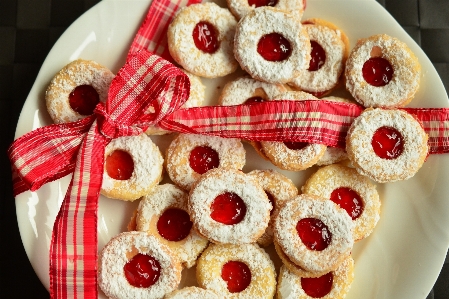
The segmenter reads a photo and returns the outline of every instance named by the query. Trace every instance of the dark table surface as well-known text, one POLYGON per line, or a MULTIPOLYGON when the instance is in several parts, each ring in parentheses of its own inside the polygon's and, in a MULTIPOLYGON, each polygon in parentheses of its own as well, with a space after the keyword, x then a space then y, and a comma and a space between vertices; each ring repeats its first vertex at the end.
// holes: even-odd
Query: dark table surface
MULTIPOLYGON (((20 111, 41 66, 51 47, 68 26, 80 15, 98 2, 98 0, 0 0, 0 90, 1 170, 2 197, 0 211, 1 231, 0 260, 0 298, 49 298, 48 293, 35 274, 23 248, 17 224, 14 199, 12 194, 9 163, 5 152, 13 138, 20 111)), ((422 48, 432 62, 439 74, 447 90, 449 90, 449 0, 378 0, 397 20, 422 48)), ((428 299, 449 299, 449 261, 447 257, 442 271, 433 289, 429 295, 428 299)))

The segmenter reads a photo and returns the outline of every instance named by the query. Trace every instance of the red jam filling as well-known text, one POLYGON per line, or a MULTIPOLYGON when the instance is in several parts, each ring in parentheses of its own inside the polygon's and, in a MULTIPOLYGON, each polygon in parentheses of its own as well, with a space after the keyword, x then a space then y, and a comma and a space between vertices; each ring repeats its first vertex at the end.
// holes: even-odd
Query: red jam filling
POLYGON ((388 84, 391 80, 393 75, 393 68, 389 62, 389 61, 383 58, 379 57, 372 57, 363 64, 362 71, 363 77, 370 85, 378 87, 384 86, 388 84))
POLYGON ((193 39, 195 44, 198 49, 206 53, 212 54, 216 52, 220 45, 218 38, 218 32, 215 27, 211 24, 207 22, 202 21, 197 23, 193 31, 193 39))
POLYGON ((250 6, 258 7, 265 6, 271 6, 271 7, 275 6, 278 2, 277 0, 248 0, 249 7, 250 6))
POLYGON ((373 149, 377 156, 384 159, 394 159, 398 157, 402 154, 404 147, 404 141, 401 133, 394 128, 385 126, 377 129, 373 135, 371 143, 373 149))
POLYGON ((114 150, 111 154, 107 156, 105 161, 107 174, 112 178, 116 180, 126 180, 130 178, 133 172, 134 168, 134 164, 133 160, 131 156, 128 152, 121 150, 114 150))
POLYGON ((258 96, 253 96, 255 97, 251 97, 246 100, 245 103, 246 104, 260 103, 265 101, 266 100, 262 97, 258 96))
POLYGON ((296 229, 298 234, 301 240, 307 248, 312 250, 321 251, 328 247, 332 239, 332 235, 328 228, 321 220, 314 218, 304 218, 297 222, 296 229))
POLYGON ((251 281, 251 272, 249 268, 245 263, 237 261, 230 261, 223 265, 222 270, 221 276, 224 281, 226 281, 229 292, 234 293, 242 292, 244 290, 248 287, 251 281))
POLYGON ((350 188, 346 187, 341 187, 332 191, 330 198, 334 202, 338 204, 341 208, 345 209, 349 216, 354 220, 358 218, 362 213, 364 209, 363 202, 359 194, 350 188))
POLYGON ((302 288, 307 295, 313 298, 320 298, 330 293, 333 283, 333 276, 332 271, 326 274, 319 277, 313 278, 301 278, 301 284, 302 288))
POLYGON ((300 150, 306 147, 306 146, 310 144, 306 142, 284 142, 284 145, 288 148, 292 150, 300 150))
POLYGON ((93 87, 89 85, 80 85, 75 88, 69 95, 69 103, 71 108, 78 113, 82 115, 91 115, 93 112, 96 106, 99 102, 99 95, 97 91, 93 87))
POLYGON ((326 54, 324 50, 320 44, 315 41, 311 41, 311 59, 310 61, 308 70, 311 71, 316 71, 320 69, 324 64, 326 59, 326 54))
POLYGON ((180 241, 184 239, 189 235, 191 228, 193 224, 190 220, 189 214, 185 211, 181 209, 175 208, 171 208, 164 211, 160 217, 157 223, 157 228, 160 235, 167 240, 172 241, 180 241))
POLYGON ((216 221, 228 225, 233 225, 238 223, 242 221, 246 214, 246 206, 242 199, 236 194, 229 192, 221 194, 215 198, 211 205, 211 218, 216 221))
POLYGON ((190 152, 189 162, 192 169, 199 174, 205 174, 208 170, 219 167, 219 155, 215 150, 208 146, 197 146, 190 152))
POLYGON ((290 56, 292 49, 289 41, 280 34, 278 33, 272 33, 265 35, 259 40, 257 48, 257 52, 265 59, 269 61, 282 61, 286 59, 290 56))
POLYGON ((158 281, 161 271, 161 267, 159 263, 156 259, 151 256, 144 254, 140 253, 136 255, 124 265, 124 270, 125 276, 128 282, 134 287, 147 288, 153 285, 158 281))

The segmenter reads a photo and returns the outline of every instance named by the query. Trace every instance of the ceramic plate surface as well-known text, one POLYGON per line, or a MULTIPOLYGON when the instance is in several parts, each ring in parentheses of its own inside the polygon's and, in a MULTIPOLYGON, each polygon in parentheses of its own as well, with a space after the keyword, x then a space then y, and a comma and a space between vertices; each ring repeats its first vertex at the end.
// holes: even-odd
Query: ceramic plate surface
MULTIPOLYGON (((431 155, 414 177, 406 181, 378 185, 382 206, 381 218, 373 234, 366 239, 355 244, 353 254, 355 261, 355 278, 347 299, 392 298, 423 299, 428 295, 441 269, 449 243, 449 181, 449 155, 431 155)), ((124 64, 127 51, 136 32, 148 9, 150 0, 104 0, 83 15, 67 29, 50 52, 41 69, 23 108, 16 130, 16 138, 34 129, 52 123, 45 108, 44 93, 51 79, 64 65, 77 58, 94 60, 108 67, 115 73, 124 64)), ((419 59, 423 72, 420 90, 409 107, 449 107, 449 102, 443 85, 430 61, 419 47, 390 15, 377 2, 369 0, 344 1, 340 0, 309 0, 304 18, 315 17, 325 19, 337 25, 349 36, 352 48, 357 39, 380 33, 385 33, 398 38, 408 44, 419 59)), ((47 184, 36 192, 25 192, 16 198, 17 217, 22 240, 28 256, 37 274, 45 286, 49 287, 48 268, 48 255, 53 223, 69 182, 69 176, 58 181, 47 184)), ((98 218, 99 251, 109 239, 125 229, 136 204, 100 197, 98 218)), ((216 86, 221 86, 234 75, 219 79, 203 80, 207 87, 207 104, 214 104, 219 91, 216 86)), ((252 148, 247 147, 247 164, 243 170, 274 168, 271 164, 259 158, 252 148)), ((316 168, 301 172, 280 171, 292 179, 299 188, 316 168)), ((171 137, 154 138, 163 151, 167 146, 171 137)), ((183 275, 183 286, 195 283, 187 279, 188 275, 183 275)))

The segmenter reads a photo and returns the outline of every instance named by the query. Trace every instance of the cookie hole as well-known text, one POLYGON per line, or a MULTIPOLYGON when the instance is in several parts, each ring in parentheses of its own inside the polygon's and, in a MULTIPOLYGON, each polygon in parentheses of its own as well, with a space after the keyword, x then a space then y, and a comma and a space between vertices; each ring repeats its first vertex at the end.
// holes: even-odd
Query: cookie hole
POLYGON ((244 291, 248 287, 251 282, 251 272, 249 268, 245 263, 238 261, 229 261, 223 265, 221 275, 222 279, 227 283, 227 287, 230 293, 238 293, 244 291))
POLYGON ((391 80, 393 76, 393 68, 389 62, 389 61, 383 58, 379 57, 372 57, 363 64, 362 71, 363 77, 367 83, 373 86, 379 87, 387 85, 391 80))
POLYGON ((341 208, 345 209, 349 216, 354 220, 358 218, 363 213, 364 207, 363 201, 358 193, 350 188, 346 187, 340 187, 332 191, 330 198, 333 202, 337 203, 341 208))
POLYGON ((319 277, 313 278, 307 278, 301 277, 301 286, 305 293, 309 296, 313 298, 321 298, 329 294, 332 288, 333 282, 333 276, 332 271, 326 274, 319 277))
POLYGON ((121 150, 115 150, 107 156, 105 160, 105 166, 107 174, 112 178, 116 180, 127 180, 131 177, 134 170, 134 164, 133 160, 131 156, 128 152, 121 150))
POLYGON ((191 222, 189 214, 185 211, 181 209, 175 208, 170 208, 165 210, 159 218, 157 224, 157 228, 160 235, 166 240, 175 242, 180 241, 186 238, 190 233, 193 223, 191 222))
POLYGON ((93 114, 94 109, 99 102, 99 95, 97 91, 90 85, 81 85, 76 87, 69 95, 69 104, 72 109, 81 115, 85 116, 93 114))
POLYGON ((257 52, 266 60, 271 61, 275 61, 277 62, 285 60, 291 55, 292 49, 289 41, 279 33, 271 33, 263 36, 259 41, 257 47, 257 52))
POLYGON ((215 26, 208 22, 202 21, 195 25, 194 29, 192 34, 195 45, 198 49, 206 53, 211 54, 215 53, 218 49, 220 45, 218 31, 215 26))
POLYGON ((127 280, 132 286, 140 288, 147 288, 155 284, 158 280, 160 276, 161 268, 160 264, 155 258, 151 256, 146 254, 138 253, 124 265, 124 273, 127 280))
POLYGON ((243 200, 237 194, 230 192, 225 192, 225 193, 218 195, 213 201, 210 208, 212 213, 210 215, 212 219, 220 223, 228 225, 233 225, 238 223, 242 221, 246 214, 246 206, 243 200))
POLYGON ((288 149, 293 150, 301 150, 305 148, 305 147, 309 145, 309 143, 305 142, 284 142, 284 144, 288 149))
POLYGON ((389 160, 398 158, 402 153, 404 149, 404 140, 402 134, 394 128, 384 126, 379 128, 374 132, 371 143, 372 147, 374 151, 377 156, 383 159, 389 159, 389 160))
POLYGON ((190 166, 195 172, 199 174, 203 174, 212 169, 218 167, 220 162, 218 152, 208 146, 197 146, 190 152, 189 161, 190 166))
POLYGON ((328 228, 320 219, 312 218, 303 218, 297 222, 296 229, 299 236, 304 245, 310 250, 321 251, 327 248, 331 242, 332 238, 332 235, 328 228))
POLYGON ((311 59, 309 63, 309 67, 308 70, 311 71, 316 71, 320 69, 324 64, 326 59, 326 54, 324 50, 321 45, 317 42, 315 41, 311 41, 311 59))

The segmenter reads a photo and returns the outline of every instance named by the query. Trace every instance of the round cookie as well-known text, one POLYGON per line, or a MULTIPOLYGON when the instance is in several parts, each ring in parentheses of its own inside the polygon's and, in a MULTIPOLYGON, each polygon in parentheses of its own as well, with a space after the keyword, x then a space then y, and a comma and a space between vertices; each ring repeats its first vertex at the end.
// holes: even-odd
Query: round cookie
POLYGON ((146 134, 141 134, 137 136, 120 137, 112 140, 105 148, 105 158, 103 178, 101 189, 102 194, 110 198, 133 201, 139 198, 150 191, 162 179, 163 163, 164 161, 160 150, 146 134))
POLYGON ((211 2, 195 4, 181 8, 169 26, 167 34, 169 51, 174 60, 182 66, 186 70, 198 76, 212 78, 221 77, 233 72, 237 69, 238 64, 233 55, 233 49, 235 29, 237 22, 234 17, 228 9, 222 8, 211 2))
POLYGON ((61 123, 73 122, 92 114, 95 107, 100 101, 105 102, 107 98, 109 87, 114 75, 110 70, 94 61, 78 59, 68 64, 59 71, 52 79, 46 91, 45 96, 46 104, 48 112, 53 121, 58 124, 61 123))
POLYGON ((341 30, 323 25, 317 20, 306 21, 302 22, 309 36, 311 44, 311 59, 307 70, 300 73, 298 77, 294 78, 290 83, 294 87, 312 94, 318 97, 321 97, 329 93, 338 85, 345 66, 346 59, 348 55, 348 51, 345 44, 342 39, 342 34, 341 30))
POLYGON ((158 242, 156 238, 144 232, 138 232, 134 231, 121 233, 110 240, 102 250, 99 257, 99 267, 98 282, 101 289, 109 298, 118 299, 152 298, 156 299, 161 298, 166 294, 176 289, 181 279, 181 266, 168 247, 158 242))
POLYGON ((380 210, 381 204, 376 187, 368 178, 358 173, 354 168, 350 168, 342 165, 334 164, 319 169, 309 178, 301 189, 304 194, 311 194, 332 200, 340 206, 345 209, 354 222, 354 240, 357 241, 367 237, 371 234, 380 218, 380 210))
POLYGON ((274 7, 281 10, 288 11, 293 11, 299 20, 301 19, 305 9, 306 5, 306 0, 227 0, 228 7, 235 17, 239 20, 246 15, 255 8, 263 6, 267 6, 274 7))
POLYGON ((356 101, 366 107, 403 107, 412 100, 420 85, 421 67, 416 56, 411 51, 406 44, 395 38, 384 34, 379 34, 364 39, 360 39, 352 50, 346 64, 345 74, 347 90, 352 94, 356 101))
POLYGON ((348 256, 340 265, 337 269, 316 278, 312 278, 302 277, 291 272, 284 266, 281 267, 278 280, 277 291, 277 298, 280 299, 294 298, 303 299, 317 298, 326 299, 341 299, 345 298, 351 286, 354 276, 354 261, 351 256, 348 256))
POLYGON ((189 199, 189 213, 195 229, 202 235, 208 238, 211 242, 223 244, 239 244, 255 242, 264 232, 268 225, 270 218, 270 213, 272 206, 265 192, 253 178, 238 170, 227 168, 215 168, 202 175, 200 179, 194 184, 190 192, 189 199))
POLYGON ((290 82, 302 72, 307 69, 310 58, 310 42, 307 34, 296 15, 271 7, 260 7, 253 10, 240 20, 237 26, 235 35, 234 52, 235 56, 241 67, 255 79, 271 83, 285 83, 290 82))
POLYGON ((287 257, 294 263, 300 266, 304 270, 312 272, 327 272, 335 270, 339 265, 350 253, 354 244, 353 235, 353 231, 354 225, 352 220, 349 216, 346 211, 333 202, 323 198, 308 194, 303 194, 298 196, 293 200, 289 201, 281 207, 275 219, 274 234, 274 242, 278 244, 287 257))
POLYGON ((244 299, 263 298, 274 298, 276 287, 276 275, 274 266, 268 255, 265 251, 254 244, 230 245, 231 244, 223 245, 210 244, 198 260, 197 271, 197 281, 200 286, 214 291, 220 295, 220 298, 240 298, 244 299))
POLYGON ((168 246, 178 258, 182 264, 188 268, 192 267, 196 263, 196 259, 207 246, 208 241, 193 230, 187 206, 188 195, 179 188, 171 184, 165 184, 157 186, 142 198, 137 209, 136 224, 138 231, 144 231, 151 235, 155 236, 160 242, 168 246))
POLYGON ((166 170, 171 180, 177 185, 185 190, 189 190, 194 182, 204 173, 213 168, 220 167, 229 167, 237 169, 242 169, 246 161, 245 154, 245 150, 241 141, 237 139, 225 138, 211 136, 188 134, 179 134, 170 144, 166 152, 166 170))
POLYGON ((419 122, 410 114, 401 110, 387 110, 378 108, 376 109, 367 109, 358 117, 354 121, 348 131, 346 138, 346 150, 350 160, 359 173, 367 176, 375 181, 382 183, 408 179, 413 176, 420 168, 426 159, 428 152, 427 135, 419 122))
POLYGON ((273 235, 274 215, 284 203, 298 195, 298 190, 291 180, 285 176, 274 170, 253 170, 247 174, 255 178, 255 179, 264 190, 268 197, 273 207, 271 211, 269 224, 263 235, 257 240, 257 243, 262 246, 267 246, 271 244, 273 240, 273 235))

